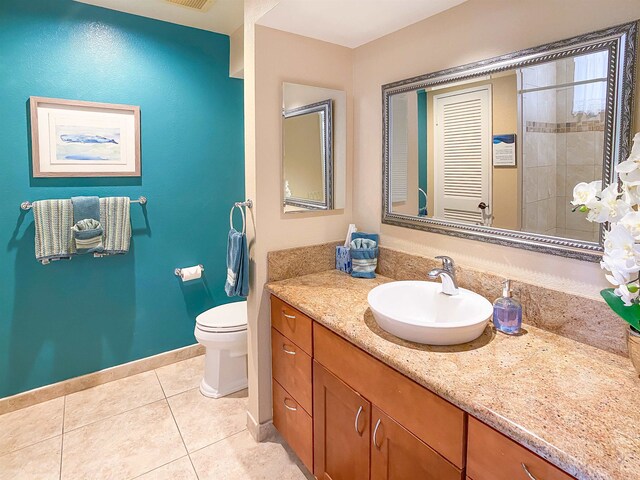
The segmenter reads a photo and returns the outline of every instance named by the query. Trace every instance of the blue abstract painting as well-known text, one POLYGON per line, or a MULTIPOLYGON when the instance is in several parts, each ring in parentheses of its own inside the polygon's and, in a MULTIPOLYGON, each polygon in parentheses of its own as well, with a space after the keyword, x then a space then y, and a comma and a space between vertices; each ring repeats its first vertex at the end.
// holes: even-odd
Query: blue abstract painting
POLYGON ((121 154, 120 127, 93 127, 70 125, 56 125, 56 153, 55 157, 57 161, 103 161, 116 162, 120 160, 121 154))

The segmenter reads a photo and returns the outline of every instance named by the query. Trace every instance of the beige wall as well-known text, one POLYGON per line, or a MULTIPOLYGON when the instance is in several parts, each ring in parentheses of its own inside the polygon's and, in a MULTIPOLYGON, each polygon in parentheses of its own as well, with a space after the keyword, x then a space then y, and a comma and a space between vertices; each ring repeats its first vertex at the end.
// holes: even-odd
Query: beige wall
POLYGON ((229 71, 229 76, 233 78, 243 78, 244 74, 244 26, 241 26, 234 32, 230 36, 229 71))
POLYGON ((344 237, 352 217, 351 189, 347 189, 346 208, 329 212, 302 213, 285 215, 282 210, 281 197, 281 127, 282 83, 289 82, 346 91, 347 102, 347 185, 351 185, 353 123, 352 90, 352 53, 350 49, 254 25, 256 20, 277 3, 276 1, 246 0, 245 5, 245 168, 247 196, 255 201, 249 233, 251 259, 250 294, 248 298, 249 358, 249 390, 248 423, 250 430, 256 436, 256 424, 265 424, 271 420, 271 370, 269 298, 263 287, 267 278, 267 252, 288 247, 316 244, 344 237))
MULTIPOLYGON (((463 4, 356 49, 354 60, 355 124, 354 219, 360 229, 381 232, 381 243, 389 247, 428 255, 449 254, 460 263, 508 276, 571 291, 596 298, 600 288, 607 286, 598 264, 578 261, 521 250, 381 224, 381 192, 370 185, 381 185, 381 85, 394 81, 519 50, 640 18, 640 2, 632 0, 470 0, 463 4)), ((640 112, 635 109, 636 126, 640 112)))

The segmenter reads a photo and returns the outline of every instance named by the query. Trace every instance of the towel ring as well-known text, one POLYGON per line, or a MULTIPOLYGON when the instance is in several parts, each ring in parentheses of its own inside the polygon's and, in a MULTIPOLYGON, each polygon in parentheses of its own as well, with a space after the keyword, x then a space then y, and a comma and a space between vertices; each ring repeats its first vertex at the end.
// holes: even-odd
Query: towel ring
POLYGON ((234 210, 236 207, 240 210, 242 218, 242 234, 245 234, 246 228, 246 219, 245 215, 244 210, 241 206, 237 205, 233 205, 231 208, 230 213, 230 228, 234 230, 233 219, 233 214, 234 210))

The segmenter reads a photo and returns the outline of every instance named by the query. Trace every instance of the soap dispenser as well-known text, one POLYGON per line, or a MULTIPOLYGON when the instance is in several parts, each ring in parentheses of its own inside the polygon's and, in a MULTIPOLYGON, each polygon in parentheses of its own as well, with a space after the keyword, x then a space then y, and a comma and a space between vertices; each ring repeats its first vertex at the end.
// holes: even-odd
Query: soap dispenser
POLYGON ((522 307, 519 302, 512 298, 512 294, 510 284, 510 280, 507 279, 503 281, 503 291, 502 296, 495 301, 493 305, 493 322, 496 329, 506 334, 512 335, 520 333, 522 322, 522 307))

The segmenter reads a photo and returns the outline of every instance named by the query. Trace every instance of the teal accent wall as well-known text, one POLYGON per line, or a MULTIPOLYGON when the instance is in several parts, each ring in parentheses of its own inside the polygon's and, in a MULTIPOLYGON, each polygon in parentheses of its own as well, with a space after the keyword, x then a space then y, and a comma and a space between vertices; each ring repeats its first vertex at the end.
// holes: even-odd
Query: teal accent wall
POLYGON ((226 241, 230 205, 244 196, 243 81, 228 77, 229 37, 64 0, 0 0, 0 398, 5 396, 195 343, 193 332, 196 315, 210 307, 231 301, 224 294, 226 241), (141 109, 142 178, 35 179, 30 176, 30 135, 28 123, 28 97, 37 96, 139 105, 141 109), (19 210, 21 201, 51 198, 66 198, 77 195, 148 197, 147 208, 131 205, 133 235, 131 251, 123 257, 96 259, 87 256, 43 266, 34 259, 34 230, 32 213, 19 210), (205 264, 205 280, 183 284, 172 274, 175 267, 205 264))
MULTIPOLYGON (((427 184, 428 177, 427 162, 428 153, 427 146, 427 92, 423 89, 417 91, 417 110, 418 118, 417 122, 418 140, 418 183, 420 188, 429 195, 427 184)), ((424 196, 419 192, 419 202, 420 208, 426 208, 424 196)))

